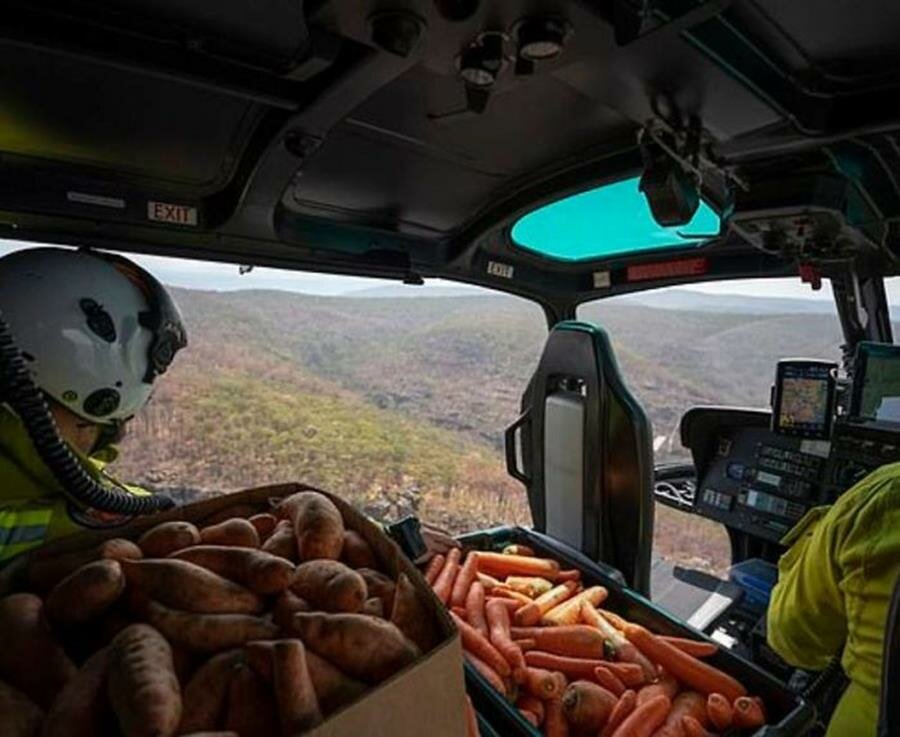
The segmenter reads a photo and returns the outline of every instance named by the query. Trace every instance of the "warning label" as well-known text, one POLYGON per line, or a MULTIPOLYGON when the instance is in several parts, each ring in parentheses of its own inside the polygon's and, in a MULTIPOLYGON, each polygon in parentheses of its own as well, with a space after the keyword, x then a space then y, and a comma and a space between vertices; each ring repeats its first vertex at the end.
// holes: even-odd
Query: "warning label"
POLYGON ((158 222, 189 226, 196 226, 198 223, 198 213, 196 207, 176 204, 153 201, 148 201, 148 219, 158 222))

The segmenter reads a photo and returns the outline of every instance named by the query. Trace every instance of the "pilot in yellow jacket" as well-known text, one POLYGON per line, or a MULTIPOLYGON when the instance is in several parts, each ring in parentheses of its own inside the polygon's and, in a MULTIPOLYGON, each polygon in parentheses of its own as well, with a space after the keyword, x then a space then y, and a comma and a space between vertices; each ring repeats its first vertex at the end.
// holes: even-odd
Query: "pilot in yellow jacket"
POLYGON ((833 506, 813 509, 787 536, 783 542, 791 546, 779 562, 779 580, 773 592, 768 615, 768 642, 790 665, 811 670, 822 670, 833 656, 838 655, 850 683, 830 722, 827 737, 875 737, 878 715, 882 661, 887 612, 900 569, 900 463, 882 467, 846 492, 833 506))
MULTIPOLYGON (((109 442, 149 400, 154 380, 167 369, 176 352, 186 344, 186 334, 177 308, 161 284, 135 264, 119 256, 56 248, 37 248, 12 253, 0 259, 0 314, 36 386, 48 402, 61 436, 85 471, 99 486, 140 496, 148 492, 118 483, 104 471, 116 452, 109 442)), ((88 528, 120 524, 126 520, 68 498, 50 468, 43 462, 15 408, 2 402, 16 403, 3 382, 9 380, 9 365, 0 370, 0 564, 50 539, 88 528)), ((10 361, 6 350, 0 360, 10 361)))

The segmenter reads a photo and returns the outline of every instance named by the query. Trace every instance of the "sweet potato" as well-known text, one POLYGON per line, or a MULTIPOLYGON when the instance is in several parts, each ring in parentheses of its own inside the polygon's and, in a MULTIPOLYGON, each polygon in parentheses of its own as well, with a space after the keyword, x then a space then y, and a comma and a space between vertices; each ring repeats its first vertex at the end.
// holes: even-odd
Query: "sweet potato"
POLYGON ((261 543, 265 542, 272 534, 277 526, 278 520, 273 514, 267 513, 261 513, 249 517, 248 521, 255 527, 261 543))
POLYGON ((377 568, 378 564, 373 550, 360 534, 353 530, 345 530, 341 555, 341 560, 350 567, 355 569, 364 568, 377 568))
POLYGON ((25 694, 0 680, 0 733, 5 737, 36 737, 40 732, 43 711, 35 704, 25 694))
POLYGON ((106 681, 109 662, 109 648, 103 648, 90 657, 82 666, 77 673, 66 685, 54 701, 44 721, 42 733, 43 737, 92 737, 102 733, 104 712, 106 707, 106 681))
POLYGON ((98 616, 118 600, 125 588, 125 580, 120 563, 114 560, 104 559, 86 564, 69 575, 52 589, 45 602, 45 613, 52 622, 63 624, 84 623, 98 616))
POLYGON ((258 506, 244 503, 229 506, 214 513, 203 519, 203 526, 212 526, 233 518, 243 518, 247 519, 260 511, 258 506))
POLYGON ((367 587, 365 581, 361 575, 337 560, 323 559, 304 562, 296 568, 290 588, 296 594, 308 602, 313 609, 330 612, 359 612, 367 597, 367 587))
POLYGON ((122 560, 127 559, 139 559, 143 557, 141 549, 133 542, 118 537, 105 541, 94 548, 62 554, 43 553, 39 551, 30 557, 25 570, 25 577, 27 588, 40 594, 45 594, 64 578, 85 564, 100 559, 122 560))
POLYGON ((310 676, 306 659, 306 649, 300 640, 282 640, 274 642, 273 665, 273 681, 276 700, 284 737, 291 737, 313 727, 322 722, 322 716, 317 697, 310 676))
POLYGON ((200 666, 184 687, 182 699, 183 703, 181 722, 178 729, 178 733, 200 732, 213 730, 220 725, 224 716, 229 685, 232 676, 241 659, 241 650, 232 650, 216 655, 200 666))
POLYGON ((377 570, 366 568, 357 569, 357 573, 362 576, 365 582, 368 594, 371 597, 376 596, 382 599, 384 603, 386 612, 391 612, 393 608, 395 592, 395 584, 389 577, 377 570))
POLYGON ((344 524, 339 510, 327 497, 317 492, 306 491, 291 495, 282 500, 277 508, 279 513, 291 520, 297 540, 300 561, 319 559, 339 560, 344 542, 344 524))
POLYGON ((77 669, 55 639, 43 620, 43 606, 39 597, 26 593, 8 595, 0 600, 0 632, 4 641, 0 650, 0 678, 23 693, 40 707, 47 708, 66 683, 75 675, 77 669))
POLYGON ((383 600, 378 597, 369 597, 364 603, 359 613, 361 613, 381 618, 385 618, 385 612, 383 600))
POLYGON ((203 613, 256 613, 262 610, 263 602, 257 595, 243 587, 200 566, 183 560, 171 559, 146 559, 138 561, 123 561, 121 564, 130 589, 167 606, 188 612, 203 613))
POLYGON ((299 613, 294 615, 293 630, 309 649, 321 656, 352 677, 371 683, 378 683, 389 677, 418 658, 420 654, 419 648, 407 639, 394 624, 370 616, 357 614, 335 614, 299 613))
POLYGON ((265 595, 280 593, 288 588, 294 575, 294 565, 288 560, 257 549, 216 545, 198 545, 177 552, 168 557, 172 559, 188 561, 243 586, 256 594, 265 595))
POLYGON ((216 652, 240 646, 249 641, 259 639, 270 639, 278 635, 279 627, 265 618, 241 614, 199 614, 177 611, 154 601, 148 601, 143 608, 143 614, 149 624, 154 626, 172 643, 189 651, 200 652, 216 652))
POLYGON ((280 594, 275 601, 273 608, 273 621, 280 627, 286 630, 290 629, 294 613, 312 611, 308 602, 298 596, 288 589, 280 594))
POLYGON ((159 524, 145 532, 138 539, 137 543, 143 553, 144 557, 153 558, 164 558, 172 553, 200 543, 200 532, 196 526, 186 521, 170 521, 159 524))
MULTIPOLYGON (((306 664, 322 713, 326 715, 355 700, 367 689, 366 685, 349 677, 326 660, 307 648, 306 653, 306 664)), ((244 653, 248 663, 268 683, 273 683, 273 670, 274 640, 248 642, 244 647, 244 653)))
POLYGON ((580 680, 569 683, 562 697, 563 710, 570 725, 578 729, 595 733, 604 726, 617 702, 617 697, 606 689, 590 681, 580 680))
POLYGON ((181 737, 240 737, 237 732, 221 730, 215 731, 193 732, 192 733, 179 735, 181 737))
POLYGON ((279 733, 279 724, 277 704, 270 688, 247 665, 238 665, 234 670, 228 688, 224 725, 227 730, 237 733, 241 737, 255 737, 259 735, 273 736, 279 733))
POLYGON ((261 549, 266 552, 286 559, 293 562, 298 560, 297 542, 292 523, 287 520, 281 520, 277 524, 275 529, 268 539, 264 542, 261 549))
POLYGON ((433 622, 415 589, 412 583, 405 573, 400 573, 396 587, 393 608, 390 614, 390 619, 406 637, 418 647, 422 652, 426 652, 432 648, 438 639, 433 626, 433 622))
POLYGON ((260 542, 259 535, 255 527, 249 520, 241 518, 232 518, 214 525, 207 526, 200 529, 200 540, 202 544, 232 546, 252 548, 260 548, 260 542))
POLYGON ((145 624, 134 624, 119 633, 110 645, 107 690, 108 697, 124 737, 173 737, 181 720, 182 703, 179 683, 175 672, 171 646, 159 631, 145 624))

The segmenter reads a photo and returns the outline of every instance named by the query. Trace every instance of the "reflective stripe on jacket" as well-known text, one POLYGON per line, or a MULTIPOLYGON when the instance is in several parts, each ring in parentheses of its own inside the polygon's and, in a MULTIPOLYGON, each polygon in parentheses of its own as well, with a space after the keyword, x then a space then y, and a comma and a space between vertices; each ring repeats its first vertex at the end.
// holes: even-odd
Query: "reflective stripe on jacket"
MULTIPOLYGON (((0 562, 40 545, 47 540, 80 531, 87 526, 107 526, 124 523, 128 519, 72 510, 53 474, 42 462, 32 444, 20 419, 6 405, 0 405, 0 562)), ((139 495, 148 493, 140 488, 121 484, 108 475, 104 469, 118 455, 113 448, 107 448, 100 455, 89 458, 76 453, 88 473, 100 483, 139 495)))

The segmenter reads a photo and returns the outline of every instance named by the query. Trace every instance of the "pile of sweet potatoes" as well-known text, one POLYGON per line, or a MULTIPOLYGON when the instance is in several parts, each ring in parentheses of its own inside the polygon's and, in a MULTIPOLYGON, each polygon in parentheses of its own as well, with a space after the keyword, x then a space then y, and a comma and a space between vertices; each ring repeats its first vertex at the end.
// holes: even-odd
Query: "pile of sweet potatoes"
POLYGON ((328 497, 311 490, 287 496, 269 511, 240 517, 229 511, 199 527, 183 520, 161 523, 133 541, 115 538, 91 549, 55 556, 36 554, 27 561, 22 591, 0 598, 0 730, 4 737, 92 737, 96 736, 163 737, 213 732, 219 735, 285 737, 301 734, 417 659, 438 643, 434 618, 404 572, 395 579, 381 572, 382 563, 361 534, 347 527, 340 511, 328 497))
POLYGON ((582 587, 578 570, 563 570, 557 561, 536 556, 533 550, 523 545, 510 545, 501 552, 470 551, 465 557, 459 548, 430 561, 424 575, 438 597, 448 607, 460 631, 466 660, 498 691, 517 707, 522 717, 548 737, 562 737, 571 734, 605 737, 709 737, 750 732, 766 723, 763 701, 752 697, 738 680, 702 660, 716 652, 717 646, 709 642, 657 635, 601 607, 609 594, 603 586, 582 587))

